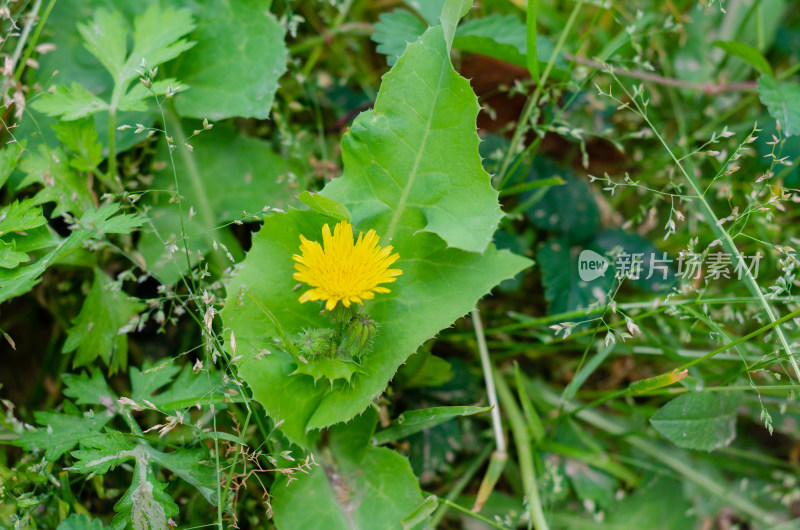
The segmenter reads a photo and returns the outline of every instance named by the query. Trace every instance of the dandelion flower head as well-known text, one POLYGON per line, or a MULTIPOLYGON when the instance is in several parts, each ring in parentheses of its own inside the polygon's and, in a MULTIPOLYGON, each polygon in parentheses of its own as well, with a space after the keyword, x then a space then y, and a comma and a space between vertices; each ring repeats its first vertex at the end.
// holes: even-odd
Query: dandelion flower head
POLYGON ((355 242, 352 227, 347 221, 341 221, 336 225, 332 234, 328 224, 324 225, 322 231, 322 244, 316 241, 310 241, 301 234, 300 254, 293 255, 296 271, 292 277, 312 287, 300 296, 299 302, 324 300, 326 309, 332 311, 340 301, 347 309, 354 303, 363 304, 363 300, 372 300, 376 293, 386 293, 391 292, 383 284, 394 282, 397 276, 402 275, 402 270, 389 268, 400 256, 396 253, 392 254, 393 246, 380 247, 379 237, 374 230, 370 230, 365 234, 360 232, 355 242))

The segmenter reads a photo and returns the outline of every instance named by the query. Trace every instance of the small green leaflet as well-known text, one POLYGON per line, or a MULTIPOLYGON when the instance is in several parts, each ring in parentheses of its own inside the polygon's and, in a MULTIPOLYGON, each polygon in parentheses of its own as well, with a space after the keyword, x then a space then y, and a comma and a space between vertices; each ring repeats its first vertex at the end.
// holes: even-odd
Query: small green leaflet
POLYGON ((66 401, 64 407, 69 413, 42 411, 33 412, 38 426, 35 430, 26 430, 15 443, 29 451, 43 450, 48 461, 53 462, 59 459, 63 454, 76 446, 81 440, 101 436, 99 432, 112 416, 103 413, 82 415, 73 404, 66 401))
MULTIPOLYGON (((145 220, 139 216, 131 214, 114 215, 120 208, 119 204, 109 203, 96 210, 92 209, 87 211, 80 219, 73 219, 73 224, 69 227, 73 232, 64 240, 55 239, 44 234, 37 235, 35 239, 36 244, 29 245, 33 248, 43 248, 51 246, 56 247, 33 263, 10 270, 0 269, 0 302, 7 300, 25 293, 32 289, 40 280, 42 275, 49 266, 66 257, 81 247, 85 242, 94 237, 99 237, 106 233, 129 233, 132 229, 141 225, 145 220)), ((24 237, 16 241, 17 248, 28 243, 24 237)))
POLYGON ((456 417, 470 415, 488 411, 491 407, 457 406, 444 406, 418 410, 407 411, 401 414, 393 424, 375 434, 373 443, 380 445, 403 438, 420 431, 433 427, 456 417))
POLYGON ((61 121, 53 125, 57 137, 64 145, 68 149, 75 154, 75 158, 70 160, 69 165, 79 171, 94 171, 103 159, 102 152, 102 145, 98 140, 98 136, 92 116, 84 119, 69 121, 61 121))
POLYGON ((17 200, 6 206, 0 209, 0 237, 11 232, 24 231, 44 225, 48 222, 41 213, 41 208, 37 207, 34 199, 26 199, 21 202, 17 200))
POLYGON ((37 151, 33 151, 20 162, 20 170, 27 174, 18 186, 19 191, 34 184, 40 184, 43 188, 34 196, 34 204, 55 203, 57 207, 53 210, 52 217, 58 216, 66 212, 76 215, 81 215, 94 206, 86 178, 77 173, 70 164, 69 159, 61 148, 51 149, 46 144, 40 144, 37 151))
MULTIPOLYGON (((93 19, 89 23, 78 25, 86 49, 101 63, 113 78, 114 86, 110 101, 106 102, 90 92, 80 84, 74 82, 69 86, 57 86, 54 92, 44 94, 32 104, 35 109, 48 115, 70 121, 91 116, 101 111, 108 111, 115 114, 119 111, 145 110, 144 100, 151 97, 151 92, 139 83, 131 87, 131 82, 138 78, 143 64, 150 69, 176 57, 194 45, 183 38, 195 28, 194 22, 189 10, 162 9, 156 4, 152 4, 146 11, 135 18, 133 26, 133 48, 128 52, 129 29, 124 17, 119 11, 109 11, 102 8, 95 10, 93 19)), ((152 89, 156 94, 163 94, 170 85, 178 89, 178 80, 166 79, 153 84, 152 89)))
POLYGON ((67 338, 63 347, 63 353, 76 352, 73 362, 73 367, 84 366, 91 363, 99 356, 111 367, 111 372, 125 368, 127 364, 127 335, 119 330, 146 307, 141 302, 132 300, 120 289, 112 289, 113 285, 112 280, 101 270, 95 269, 92 287, 84 302, 80 312, 73 321, 73 327, 67 331, 67 338))
POLYGON ((107 406, 114 406, 116 396, 109 386, 104 377, 99 369, 93 368, 90 374, 72 374, 68 373, 62 374, 61 378, 65 385, 64 394, 68 397, 74 399, 76 404, 95 404, 107 406))

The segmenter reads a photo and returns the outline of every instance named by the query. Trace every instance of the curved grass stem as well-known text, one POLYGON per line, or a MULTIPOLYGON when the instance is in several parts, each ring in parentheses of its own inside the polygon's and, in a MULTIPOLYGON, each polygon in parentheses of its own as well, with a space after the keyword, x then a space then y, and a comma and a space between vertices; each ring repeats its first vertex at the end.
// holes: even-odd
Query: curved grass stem
MULTIPOLYGON (((635 107, 635 112, 642 118, 669 155, 696 195, 695 200, 704 219, 726 251, 733 259, 735 263, 743 263, 743 258, 730 235, 722 226, 706 198, 702 187, 698 179, 688 170, 683 162, 675 154, 649 118, 639 99, 634 96, 612 71, 610 75, 622 89, 635 107)), ((741 267, 744 271, 744 281, 750 293, 758 299, 763 310, 771 323, 776 324, 778 320, 776 313, 762 292, 751 271, 748 267, 741 267)), ((776 325, 774 329, 795 373, 795 377, 800 381, 800 366, 794 356, 786 335, 780 327, 776 325)))

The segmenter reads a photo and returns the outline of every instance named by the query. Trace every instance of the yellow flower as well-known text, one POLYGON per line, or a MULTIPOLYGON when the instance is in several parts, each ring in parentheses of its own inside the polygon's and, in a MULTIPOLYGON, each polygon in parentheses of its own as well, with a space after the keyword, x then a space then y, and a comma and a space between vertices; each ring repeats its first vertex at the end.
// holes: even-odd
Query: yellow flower
POLYGON ((333 310, 340 301, 348 309, 352 303, 363 304, 362 300, 369 300, 374 298, 375 293, 387 293, 391 291, 379 284, 394 282, 397 276, 403 274, 401 270, 388 267, 398 259, 398 254, 391 254, 393 246, 379 247, 379 238, 374 230, 369 230, 365 235, 360 232, 355 243, 352 226, 346 221, 341 221, 335 227, 332 236, 328 223, 322 228, 323 243, 308 240, 301 234, 300 255, 293 255, 297 272, 292 276, 296 280, 305 283, 312 287, 300 296, 299 300, 302 304, 308 301, 325 300, 327 310, 333 310))

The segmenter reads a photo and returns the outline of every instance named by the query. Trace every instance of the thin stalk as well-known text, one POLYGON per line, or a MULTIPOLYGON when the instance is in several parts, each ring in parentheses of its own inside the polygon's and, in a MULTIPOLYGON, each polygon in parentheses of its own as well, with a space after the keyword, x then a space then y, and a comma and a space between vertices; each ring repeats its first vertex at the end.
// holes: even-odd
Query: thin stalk
POLYGON ((370 24, 361 22, 353 22, 344 24, 337 28, 333 28, 323 34, 308 38, 301 42, 288 47, 290 55, 296 55, 306 50, 329 43, 332 38, 338 36, 369 36, 375 32, 374 26, 370 24))
MULTIPOLYGON (((726 251, 734 258, 736 263, 744 263, 742 256, 729 234, 723 227, 704 195, 703 190, 698 180, 685 168, 683 163, 676 156, 649 118, 637 99, 631 95, 627 89, 611 71, 611 75, 635 106, 638 114, 643 118, 674 162, 696 195, 696 200, 706 222, 721 242, 726 251)), ((748 267, 742 267, 744 271, 744 277, 746 285, 753 295, 757 297, 765 313, 771 322, 775 323, 777 319, 776 314, 762 292, 751 271, 748 267)), ((775 331, 784 350, 794 370, 796 378, 800 381, 800 366, 792 353, 791 347, 782 329, 776 326, 775 331)))
POLYGON ((12 70, 18 62, 33 27, 33 21, 41 5, 41 0, 36 0, 33 7, 28 15, 29 21, 23 29, 11 58, 12 70))
POLYGON ((116 114, 121 96, 122 86, 116 78, 108 111, 109 115, 108 122, 108 166, 107 179, 109 183, 114 183, 117 176, 116 155, 115 147, 116 135, 116 114))
POLYGON ((486 386, 487 396, 489 404, 492 408, 491 413, 493 428, 497 452, 503 454, 507 454, 507 448, 504 436, 501 415, 494 380, 492 373, 493 372, 484 333, 481 319, 477 310, 473 310, 471 314, 476 336, 480 358, 486 386))
MULTIPOLYGON (((304 77, 308 77, 322 54, 324 41, 314 47, 308 59, 301 72, 304 77)), ((329 31, 330 32, 335 32, 343 23, 355 0, 345 0, 340 11, 334 20, 329 31)))
MULTIPOLYGON (((514 312, 509 313, 522 321, 486 329, 484 334, 489 335, 511 332, 532 327, 542 326, 597 314, 604 310, 600 307, 592 309, 581 309, 540 317, 534 317, 514 312)), ((641 309, 668 307, 677 307, 688 305, 706 304, 711 305, 742 303, 748 303, 759 300, 754 297, 732 297, 728 298, 717 298, 682 300, 662 300, 658 299, 641 302, 631 302, 618 304, 618 308, 627 311, 641 309)), ((800 302, 800 297, 790 297, 777 297, 774 302, 789 303, 795 303, 800 302)), ((470 332, 452 332, 447 337, 467 336, 470 332)))
MULTIPOLYGON (((492 450, 492 445, 487 445, 481 453, 470 465, 463 474, 448 492, 445 498, 450 501, 455 501, 480 468, 486 461, 492 450)), ((435 512, 431 521, 432 528, 438 528, 441 521, 447 512, 448 506, 444 503, 435 512)))
MULTIPOLYGON (((655 379, 659 377, 663 377, 683 371, 694 365, 699 363, 752 338, 779 325, 784 322, 800 316, 800 310, 796 310, 775 321, 760 328, 744 336, 726 344, 714 350, 703 356, 686 363, 678 367, 671 371, 649 379, 655 379)), ((598 398, 591 402, 572 409, 572 411, 564 413, 567 415, 573 415, 584 410, 596 408, 600 405, 623 396, 634 395, 641 395, 648 391, 642 392, 637 390, 635 386, 638 382, 633 382, 630 386, 614 391, 598 398)), ((564 414, 560 414, 550 421, 559 421, 564 414)))
POLYGON ((511 140, 510 145, 497 176, 499 180, 498 189, 502 189, 510 174, 508 171, 512 159, 524 135, 529 130, 529 121, 534 109, 538 107, 538 103, 543 91, 543 87, 548 79, 556 58, 561 50, 583 4, 585 0, 580 0, 576 4, 572 11, 564 28, 560 35, 551 55, 550 59, 531 97, 527 100, 511 140))
POLYGON ((449 500, 440 498, 439 500, 441 504, 455 509, 494 528, 501 530, 509 530, 509 527, 503 526, 485 517, 473 512, 468 509, 449 500))
POLYGON ((548 525, 544 515, 536 480, 536 472, 533 461, 532 446, 525 420, 516 402, 508 385, 500 374, 496 375, 495 380, 498 394, 509 422, 513 437, 526 497, 530 520, 536 530, 548 530, 548 525))
MULTIPOLYGON (((20 82, 26 64, 36 46, 39 37, 55 4, 56 0, 51 0, 45 9, 37 25, 36 29, 24 55, 16 68, 15 75, 15 81, 20 82)), ((32 13, 37 13, 42 0, 38 0, 32 13)), ((24 42, 28 35, 23 35, 24 38, 21 38, 20 42, 24 42)), ((29 30, 27 25, 24 31, 29 31, 29 30)), ((14 60, 11 65, 15 64, 14 60)))
POLYGON ((482 368, 484 375, 488 400, 491 407, 491 413, 493 429, 496 445, 496 449, 492 454, 489 465, 479 488, 472 511, 478 512, 491 494, 507 463, 508 455, 494 380, 493 372, 482 324, 477 310, 473 310, 471 314, 474 326, 482 368))

